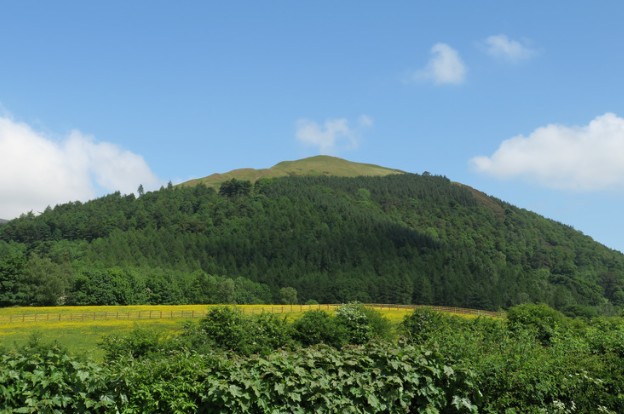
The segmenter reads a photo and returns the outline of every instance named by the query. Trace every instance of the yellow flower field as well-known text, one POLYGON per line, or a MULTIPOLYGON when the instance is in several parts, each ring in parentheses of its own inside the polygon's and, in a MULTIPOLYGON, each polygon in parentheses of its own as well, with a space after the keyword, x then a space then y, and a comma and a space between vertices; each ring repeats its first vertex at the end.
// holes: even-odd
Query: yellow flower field
MULTIPOLYGON (((9 348, 25 344, 34 333, 45 341, 56 341, 74 352, 83 353, 96 358, 100 357, 101 353, 97 345, 103 337, 114 334, 125 334, 137 326, 145 327, 159 331, 167 335, 175 335, 181 332, 182 327, 185 322, 205 316, 211 307, 224 305, 131 305, 133 306, 27 307, 0 308, 0 347, 9 348)), ((289 320, 294 320, 304 312, 318 309, 333 313, 339 305, 235 305, 244 312, 254 314, 269 312, 282 315, 289 320)), ((389 305, 375 305, 377 309, 394 324, 400 323, 404 317, 413 311, 413 307, 404 307, 389 305)), ((477 317, 475 315, 453 312, 453 308, 440 310, 467 317, 477 317)))
MULTIPOLYGON (((9 348, 25 344, 33 334, 45 341, 55 341, 77 353, 82 353, 97 358, 102 355, 97 345, 105 336, 126 333, 138 326, 150 328, 169 335, 177 335, 185 322, 205 316, 211 307, 223 305, 135 305, 131 306, 27 307, 0 308, 0 347, 9 348)), ((332 312, 338 305, 237 305, 244 312, 253 314, 267 312, 282 314, 291 321, 299 315, 310 309, 322 309, 332 312)))

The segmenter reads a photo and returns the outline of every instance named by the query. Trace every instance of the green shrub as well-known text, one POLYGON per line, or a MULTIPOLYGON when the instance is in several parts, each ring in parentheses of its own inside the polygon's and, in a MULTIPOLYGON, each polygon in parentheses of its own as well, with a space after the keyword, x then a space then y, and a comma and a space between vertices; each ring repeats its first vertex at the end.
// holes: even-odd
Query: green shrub
POLYGON ((352 347, 340 350, 325 346, 305 348, 294 351, 277 351, 265 356, 234 357, 217 354, 200 355, 186 354, 166 357, 152 361, 144 360, 131 367, 122 367, 119 377, 111 387, 117 391, 116 400, 126 413, 151 412, 167 413, 190 412, 215 413, 379 413, 394 414, 410 412, 437 413, 476 413, 477 409, 470 397, 478 394, 469 371, 446 365, 441 355, 410 346, 400 348, 382 343, 361 347, 352 347))
POLYGON ((207 316, 200 321, 198 330, 187 329, 187 337, 191 337, 187 342, 192 344, 192 348, 206 348, 200 343, 203 338, 208 344, 219 349, 230 351, 243 355, 248 355, 256 353, 267 353, 275 349, 288 346, 291 341, 290 328, 285 319, 281 319, 272 313, 263 313, 259 315, 247 316, 235 307, 217 307, 210 310, 207 316))
POLYGON ((447 325, 446 317, 439 312, 434 311, 428 308, 417 308, 409 315, 404 318, 400 328, 403 338, 411 343, 423 343, 445 329, 447 325))
POLYGON ((43 344, 35 339, 17 352, 0 355, 0 413, 61 413, 114 412, 114 402, 112 389, 108 388, 107 373, 103 368, 94 363, 81 361, 70 356, 67 351, 57 345, 43 344))
POLYGON ((393 335, 393 328, 391 323, 382 313, 375 309, 370 307, 362 306, 361 310, 366 316, 369 325, 372 331, 372 338, 379 340, 388 340, 392 339, 393 335))
POLYGON ((249 348, 255 353, 260 353, 267 354, 276 349, 288 347, 291 343, 292 339, 291 334, 291 328, 285 318, 280 318, 272 313, 264 312, 260 314, 252 316, 247 321, 253 341, 249 348))
POLYGON ((97 345, 105 351, 105 361, 110 362, 126 358, 137 359, 145 357, 162 350, 165 341, 161 334, 153 330, 142 328, 137 326, 127 335, 123 336, 115 335, 111 335, 104 337, 102 341, 97 345))
POLYGON ((200 330, 205 335, 205 339, 218 348, 244 354, 248 354, 253 352, 251 345, 253 342, 252 332, 250 332, 250 325, 247 319, 240 310, 234 307, 226 306, 219 306, 211 309, 205 317, 199 323, 200 330))
POLYGON ((511 331, 515 333, 524 330, 529 330, 542 345, 550 345, 556 333, 565 330, 566 323, 566 319, 564 315, 544 304, 522 304, 509 309, 507 313, 508 324, 511 331))
POLYGON ((304 313, 300 318, 293 322, 292 327, 293 329, 292 334, 294 339, 304 346, 309 346, 323 343, 337 348, 341 346, 345 340, 345 333, 342 327, 327 313, 321 310, 312 310, 304 313))
POLYGON ((382 340, 389 339, 391 335, 392 328, 389 321, 378 311, 367 307, 359 303, 351 303, 340 306, 336 311, 335 321, 339 329, 343 332, 346 342, 352 344, 363 344, 368 342, 372 339, 382 340))
POLYGON ((370 325, 369 320, 364 310, 363 305, 356 303, 351 303, 340 306, 336 311, 336 322, 345 333, 346 342, 352 344, 363 344, 368 342, 372 339, 373 335, 372 327, 370 325))

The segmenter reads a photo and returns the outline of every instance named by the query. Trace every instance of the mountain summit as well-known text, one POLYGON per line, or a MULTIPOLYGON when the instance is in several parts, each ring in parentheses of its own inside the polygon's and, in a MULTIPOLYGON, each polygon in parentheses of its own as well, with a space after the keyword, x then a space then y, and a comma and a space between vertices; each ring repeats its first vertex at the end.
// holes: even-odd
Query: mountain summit
POLYGON ((190 180, 180 185, 195 185, 201 183, 210 187, 217 187, 223 182, 234 178, 240 180, 245 180, 254 182, 262 178, 273 178, 289 176, 327 176, 346 177, 369 176, 384 176, 394 174, 405 174, 404 171, 384 167, 372 164, 358 163, 331 156, 321 155, 293 161, 283 161, 269 168, 263 169, 242 168, 233 170, 226 173, 217 173, 201 178, 190 180))

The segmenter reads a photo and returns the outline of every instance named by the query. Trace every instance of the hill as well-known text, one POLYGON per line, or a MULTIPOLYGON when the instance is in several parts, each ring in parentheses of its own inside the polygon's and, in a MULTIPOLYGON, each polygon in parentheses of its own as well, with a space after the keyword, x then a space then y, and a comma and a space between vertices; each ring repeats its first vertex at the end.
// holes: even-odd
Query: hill
POLYGON ((232 179, 245 180, 253 182, 263 178, 274 178, 290 176, 328 176, 345 177, 368 176, 383 176, 391 174, 403 174, 403 171, 392 169, 371 164, 356 163, 335 157, 320 155, 299 160, 281 162, 270 168, 264 169, 254 169, 248 168, 238 169, 225 173, 216 173, 202 178, 191 180, 181 184, 183 186, 195 185, 200 183, 210 187, 218 188, 224 182, 232 179))
MULTIPOLYGON (((504 308, 526 302, 544 302, 569 314, 589 315, 615 311, 624 305, 624 255, 606 247, 566 225, 549 220, 441 176, 409 174, 370 165, 389 175, 342 177, 321 175, 328 168, 307 167, 317 175, 294 175, 260 180, 240 187, 243 191, 219 191, 202 183, 164 188, 141 196, 113 194, 85 203, 68 203, 45 211, 40 216, 27 215, 0 226, 0 306, 23 304, 89 304, 257 302, 285 301, 338 303, 356 300, 363 302, 432 304, 487 309, 504 308)), ((333 164, 331 168, 361 166, 337 159, 316 158, 281 164, 282 171, 295 168, 305 174, 304 165, 333 164)), ((233 182, 225 181, 221 190, 233 182)))
POLYGON ((0 219, 0 225, 8 222, 8 220, 2 219, 0 219))

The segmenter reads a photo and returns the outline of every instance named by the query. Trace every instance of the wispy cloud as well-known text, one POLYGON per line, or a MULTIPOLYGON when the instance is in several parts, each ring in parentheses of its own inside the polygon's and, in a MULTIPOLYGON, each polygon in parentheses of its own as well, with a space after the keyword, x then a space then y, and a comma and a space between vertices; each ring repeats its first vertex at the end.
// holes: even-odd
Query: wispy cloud
POLYGON ((485 50, 489 55, 498 59, 504 60, 515 63, 532 58, 536 52, 526 44, 526 41, 522 42, 508 38, 507 36, 503 34, 489 36, 483 43, 485 50))
POLYGON ((296 137, 298 141, 308 146, 318 147, 320 154, 333 154, 341 150, 355 149, 358 145, 362 131, 373 126, 373 119, 366 115, 361 115, 356 122, 354 127, 350 126, 349 122, 346 118, 330 119, 326 120, 322 125, 316 122, 306 119, 301 119, 296 122, 296 137))
POLYGON ((417 71, 413 74, 412 79, 416 81, 430 81, 437 85, 452 84, 460 84, 464 82, 466 75, 467 69, 458 52, 447 44, 443 43, 436 43, 431 49, 431 57, 424 69, 417 71))
POLYGON ((614 189, 624 189, 624 120, 611 112, 597 117, 585 126, 548 125, 537 129, 527 136, 520 135, 503 141, 497 151, 490 156, 480 156, 472 159, 471 164, 480 172, 499 178, 507 179, 520 177, 528 179, 546 187, 584 191, 614 189))
POLYGON ((24 212, 42 210, 47 206, 75 200, 85 201, 96 196, 99 190, 129 193, 136 191, 139 184, 143 184, 146 189, 157 187, 160 183, 142 157, 108 142, 100 142, 78 131, 73 131, 61 141, 53 139, 23 123, 17 122, 7 116, 0 116, 0 153, 2 157, 0 164, 0 218, 13 218, 24 212))

